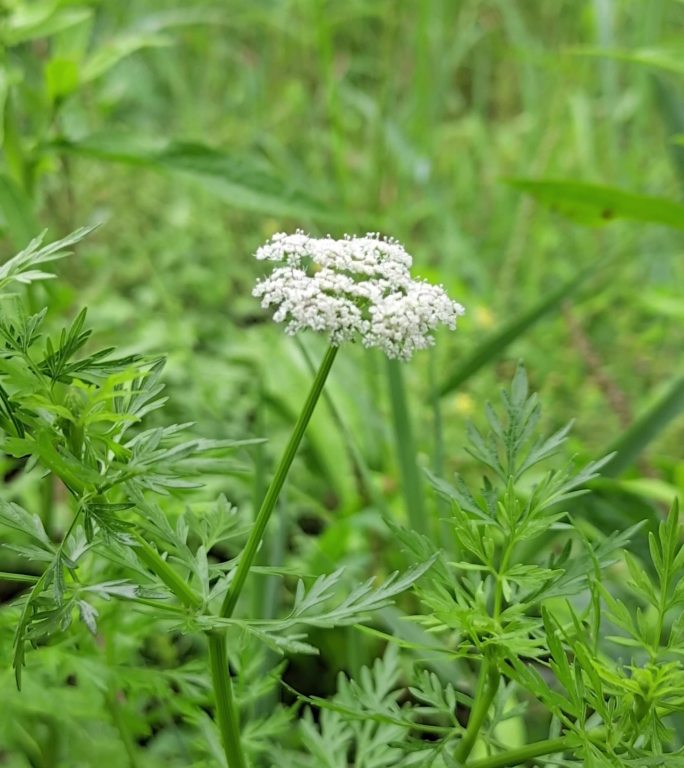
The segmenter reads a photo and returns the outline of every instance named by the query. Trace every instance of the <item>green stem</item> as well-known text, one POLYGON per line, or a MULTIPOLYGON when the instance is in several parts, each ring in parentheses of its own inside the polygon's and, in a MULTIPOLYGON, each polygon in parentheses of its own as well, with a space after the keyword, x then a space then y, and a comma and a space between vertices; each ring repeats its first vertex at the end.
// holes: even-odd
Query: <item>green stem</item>
POLYGON ((215 698, 216 716, 229 768, 247 768, 247 763, 242 748, 238 715, 233 694, 232 683, 227 661, 227 646, 226 635, 224 631, 210 632, 208 636, 209 646, 210 666, 215 698))
POLYGON ((13 667, 14 665, 17 690, 21 690, 22 667, 24 663, 25 633, 31 622, 31 612, 34 601, 40 594, 48 581, 54 574, 54 569, 60 567, 60 560, 64 553, 65 546, 80 519, 82 510, 79 506, 63 538, 56 551, 53 559, 35 583, 24 603, 24 606, 15 631, 13 667))
POLYGON ((41 510, 40 515, 43 526, 49 537, 53 538, 55 535, 55 524, 54 520, 55 502, 55 476, 52 474, 48 474, 41 480, 40 491, 40 506, 41 510))
POLYGON ((500 615, 503 605, 503 580, 507 571, 509 561, 515 541, 515 535, 511 532, 508 537, 507 543, 502 556, 500 566, 496 576, 496 581, 493 614, 493 618, 498 619, 500 615))
MULTIPOLYGON (((351 432, 331 395, 327 391, 323 391, 323 398, 334 421, 339 430, 353 466, 354 471, 358 476, 358 489, 361 496, 369 499, 377 509, 384 513, 388 511, 388 506, 386 500, 373 481, 370 469, 354 439, 351 432)), ((316 368, 307 349, 296 336, 295 341, 311 373, 315 374, 316 368)))
POLYGON ((416 452, 401 364, 395 360, 387 359, 387 368, 389 390, 396 443, 401 475, 401 484, 407 509, 407 515, 411 528, 419 533, 426 534, 429 528, 424 512, 422 481, 420 472, 416 459, 416 452))
POLYGON ((564 751, 568 745, 568 737, 564 736, 539 742, 498 755, 468 763, 468 768, 508 768, 522 764, 537 757, 564 751))
MULTIPOLYGON (((579 743, 578 737, 571 733, 563 736, 534 743, 497 755, 467 763, 467 768, 512 768, 519 765, 525 764, 529 761, 546 755, 563 752, 577 747, 579 743)), ((586 735, 590 742, 599 743, 604 740, 606 735, 604 730, 598 729, 586 735)))
MULTIPOLYGON (((255 522, 267 489, 267 459, 265 445, 260 442, 255 445, 253 457, 254 472, 253 493, 253 518, 255 522)), ((258 436, 266 434, 266 429, 264 416, 265 404, 265 395, 263 378, 255 367, 254 374, 257 390, 257 402, 255 410, 254 427, 254 434, 258 436)), ((266 618, 272 618, 270 599, 272 590, 265 589, 261 590, 255 590, 253 595, 252 610, 252 615, 266 618)), ((263 564, 265 555, 260 552, 256 560, 256 565, 263 564)), ((278 578, 273 577, 267 581, 266 587, 278 578)))
POLYGON ((267 524, 272 513, 285 480, 321 393, 337 352, 338 347, 330 346, 325 354, 293 431, 259 511, 257 517, 222 605, 220 615, 225 618, 232 616, 261 542, 267 524))
POLYGON ((190 608, 197 609, 203 607, 203 600, 188 584, 158 553, 140 534, 134 533, 137 546, 137 552, 141 560, 154 572, 182 603, 190 608))
MULTIPOLYGON (((306 400, 260 508, 232 580, 221 607, 220 616, 226 618, 232 616, 263 537, 265 530, 316 405, 320 397, 337 352, 337 347, 330 345, 317 372, 306 400)), ((209 634, 209 644, 210 664, 216 704, 216 715, 229 768, 248 768, 240 739, 239 718, 232 690, 232 683, 227 664, 227 643, 225 631, 215 631, 209 634)))
POLYGON ((472 751, 499 685, 499 672, 489 659, 485 659, 482 664, 474 699, 474 704, 469 717, 466 731, 453 756, 460 762, 464 764, 472 751))
POLYGON ((40 577, 34 575, 22 574, 0 571, 0 581, 6 581, 28 583, 36 583, 40 577))

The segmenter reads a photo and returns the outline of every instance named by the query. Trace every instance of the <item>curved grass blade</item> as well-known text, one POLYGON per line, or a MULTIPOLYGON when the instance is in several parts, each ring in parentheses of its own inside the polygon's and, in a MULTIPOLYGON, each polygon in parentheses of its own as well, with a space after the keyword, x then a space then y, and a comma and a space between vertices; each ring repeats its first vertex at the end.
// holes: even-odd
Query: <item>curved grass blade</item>
POLYGON ((569 50, 569 54, 591 58, 601 58, 608 59, 646 66, 677 75, 684 75, 684 59, 682 47, 671 47, 659 46, 653 47, 634 49, 577 48, 569 50))
POLYGON ((438 390, 440 396, 445 396, 457 388, 492 360, 500 356, 510 344, 523 334, 544 316, 558 309, 562 302, 574 294, 583 283, 599 269, 595 266, 581 272, 563 284, 554 292, 516 317, 478 346, 473 353, 452 372, 438 390))
POLYGON ((4 220, 5 227, 11 241, 16 248, 23 248, 30 241, 39 234, 40 230, 31 202, 28 196, 12 178, 4 174, 0 174, 0 214, 4 220))
POLYGON ((684 409, 684 374, 677 377, 662 397, 658 400, 644 413, 603 453, 615 452, 614 457, 603 467, 602 474, 608 477, 614 477, 619 475, 633 464, 637 458, 651 441, 673 421, 684 409))

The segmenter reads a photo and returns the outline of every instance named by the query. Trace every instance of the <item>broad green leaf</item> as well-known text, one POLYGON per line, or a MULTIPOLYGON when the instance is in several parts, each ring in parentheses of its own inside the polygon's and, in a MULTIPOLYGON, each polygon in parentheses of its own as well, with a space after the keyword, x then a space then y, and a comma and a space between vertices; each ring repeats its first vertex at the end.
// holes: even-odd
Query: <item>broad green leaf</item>
POLYGON ((0 174, 0 215, 10 238, 15 248, 22 248, 40 232, 39 226, 33 210, 31 200, 15 181, 7 175, 0 174))
POLYGON ((596 271, 596 267, 583 271, 563 284, 559 288, 519 315, 477 346, 473 353, 462 362, 449 375, 439 389, 439 395, 444 396, 456 389, 487 364, 500 356, 507 348, 512 343, 543 317, 559 308, 564 301, 575 293, 582 284, 596 271))
POLYGON ((118 135, 94 135, 79 141, 62 140, 50 146, 59 151, 91 156, 107 161, 147 167, 158 171, 174 173, 199 186, 236 208, 303 219, 316 219, 328 222, 343 221, 345 217, 290 181, 280 176, 263 160, 240 153, 223 152, 203 144, 176 142, 165 143, 146 137, 118 135))
MULTIPOLYGON (((649 312, 659 316, 663 322, 672 322, 684 325, 684 302, 671 291, 671 286, 662 285, 661 287, 657 287, 647 288, 645 285, 638 298, 639 303, 649 312)), ((682 179, 684 182, 684 164, 682 170, 682 179)))
POLYGON ((49 60, 45 66, 45 85, 48 97, 52 103, 64 98, 76 91, 79 85, 79 64, 74 58, 56 57, 49 60))
POLYGON ((617 219, 623 219, 667 226, 678 229, 684 229, 684 205, 666 198, 643 195, 612 187, 570 180, 555 180, 507 179, 508 184, 529 194, 543 204, 579 223, 591 226, 600 226, 617 219))

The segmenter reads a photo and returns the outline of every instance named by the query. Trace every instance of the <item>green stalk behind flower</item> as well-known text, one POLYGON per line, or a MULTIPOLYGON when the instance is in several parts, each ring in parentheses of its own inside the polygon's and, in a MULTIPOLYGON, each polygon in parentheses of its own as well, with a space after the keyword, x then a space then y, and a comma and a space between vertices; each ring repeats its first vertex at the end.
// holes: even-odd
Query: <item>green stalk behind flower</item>
POLYGON ((265 530, 306 429, 322 391, 338 350, 337 346, 330 345, 322 361, 311 388, 268 490, 264 499, 232 580, 221 607, 220 615, 225 618, 231 618, 260 544, 265 530))
MULTIPOLYGON (((221 607, 220 616, 229 619, 234 611, 263 537, 265 530, 307 427, 323 389, 338 350, 338 346, 330 345, 322 361, 279 464, 263 501, 234 575, 221 607)), ((215 631, 209 635, 209 649, 218 725, 221 732, 225 754, 230 768, 246 768, 247 764, 239 736, 239 720, 227 658, 227 644, 225 631, 215 631)))

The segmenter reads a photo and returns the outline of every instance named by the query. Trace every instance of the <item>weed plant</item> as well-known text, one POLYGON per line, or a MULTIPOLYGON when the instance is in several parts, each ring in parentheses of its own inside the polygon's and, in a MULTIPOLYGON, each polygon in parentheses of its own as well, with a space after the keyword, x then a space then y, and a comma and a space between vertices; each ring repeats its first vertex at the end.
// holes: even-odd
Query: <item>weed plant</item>
MULTIPOLYGON (((545 757, 567 765, 680 765, 684 756, 675 728, 684 704, 684 669, 681 662, 684 553, 676 504, 648 541, 653 575, 622 550, 636 528, 607 536, 573 518, 572 507, 611 456, 582 468, 540 469, 564 444, 569 426, 544 439, 538 435, 540 408, 521 365, 503 399, 503 416, 487 406, 488 433, 469 428, 470 453, 486 473, 480 490, 432 477, 433 486, 448 500, 446 552, 420 531, 385 520, 412 565, 377 584, 371 579, 344 593, 342 569, 296 584, 290 608, 282 617, 235 613, 272 514, 341 342, 358 336, 400 358, 427 343, 433 324, 452 321, 463 309, 429 286, 410 280, 401 246, 376 239, 315 241, 301 236, 274 240, 267 257, 283 263, 257 291, 266 306, 275 301, 293 331, 311 325, 329 333, 331 342, 252 526, 223 498, 173 517, 164 500, 168 494, 192 490, 213 461, 251 442, 186 439, 188 424, 144 428, 147 415, 163 406, 160 360, 114 356, 111 348, 83 355, 89 336, 83 311, 58 337, 43 336, 44 311, 30 315, 23 300, 8 295, 10 286, 47 279, 44 266, 59 258, 87 232, 44 246, 37 240, 2 267, 2 447, 19 473, 39 475, 45 504, 42 516, 7 499, 0 502, 0 521, 12 537, 5 547, 38 572, 8 571, 4 579, 30 586, 4 618, 14 626, 12 665, 20 691, 29 647, 37 649, 28 673, 48 686, 77 687, 94 671, 98 696, 109 710, 120 750, 129 764, 140 764, 141 723, 133 718, 135 702, 155 700, 134 666, 112 663, 115 647, 132 642, 112 616, 134 623, 139 642, 163 630, 197 642, 192 662, 167 676, 162 669, 150 675, 159 696, 178 694, 169 711, 191 731, 183 740, 184 758, 194 765, 218 763, 233 768, 262 765, 506 767, 545 757), (400 616, 416 630, 412 640, 387 635, 384 656, 353 679, 341 674, 336 695, 329 699, 296 694, 299 705, 253 708, 280 680, 283 668, 266 653, 317 654, 306 630, 361 625, 412 587, 420 611, 400 616), (621 561, 627 567, 630 601, 606 587, 606 571, 621 561), (526 739, 525 711, 539 706, 546 738, 526 739), (61 492, 68 522, 62 533, 48 514, 61 492), (43 650, 59 654, 60 643, 67 646, 68 670, 45 662, 43 650), (431 304, 413 298, 427 289, 436 293, 431 304), (304 258, 318 268, 310 275, 299 266, 304 258), (70 629, 77 617, 90 635, 70 629)), ((68 764, 73 742, 84 738, 76 723, 59 738, 60 715, 34 734, 15 721, 4 734, 14 748, 68 764)), ((266 560, 265 572, 288 575, 266 560)))
MULTIPOLYGON (((683 227, 681 1, 565 0, 543 5, 509 0, 344 0, 100 2, 89 0, 0 0, 0 467, 4 481, 0 490, 0 763, 11 766, 422 765, 679 765, 684 735, 680 687, 681 629, 679 531, 672 503, 682 492, 683 227), (264 267, 249 257, 274 231, 392 233, 415 252, 419 273, 469 308, 456 333, 437 330, 435 346, 406 363, 360 344, 343 343, 323 384, 319 367, 334 355, 319 334, 283 334, 250 294, 264 267), (546 434, 556 434, 542 462, 526 467, 546 434), (521 358, 545 408, 529 402, 521 358), (501 407, 484 407, 512 379, 501 407), (305 398, 314 381, 321 386, 318 406, 305 398), (102 226, 68 235, 83 222, 102 226)), ((317 314, 288 319, 310 328, 317 314)))

